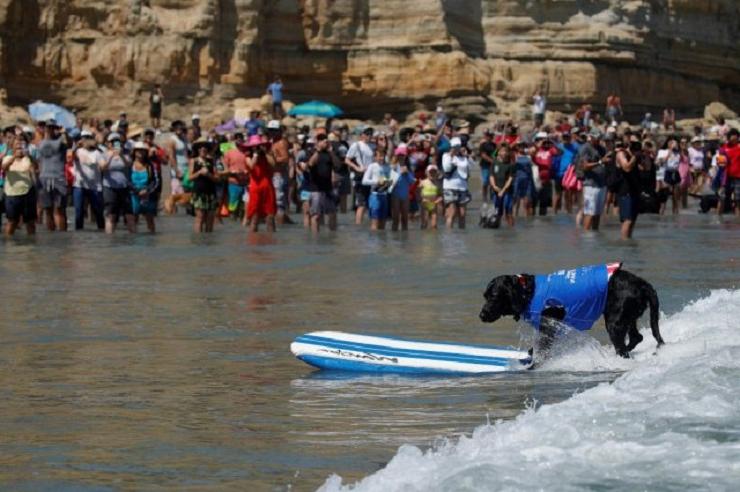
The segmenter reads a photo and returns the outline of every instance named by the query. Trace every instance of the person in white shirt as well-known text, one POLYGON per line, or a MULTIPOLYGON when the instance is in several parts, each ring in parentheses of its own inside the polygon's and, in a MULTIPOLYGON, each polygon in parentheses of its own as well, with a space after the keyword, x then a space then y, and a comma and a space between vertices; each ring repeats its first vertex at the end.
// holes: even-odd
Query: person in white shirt
POLYGON ((534 124, 536 128, 543 126, 546 109, 546 99, 538 90, 533 97, 533 106, 532 110, 534 118, 534 124))
POLYGON ((443 198, 446 211, 446 224, 449 229, 457 217, 459 229, 465 229, 466 206, 472 200, 468 187, 469 172, 471 165, 470 159, 468 155, 467 148, 463 147, 460 138, 454 137, 450 140, 451 150, 442 156, 442 165, 444 174, 443 187, 443 198))
MULTIPOLYGON (((681 177, 679 171, 679 167, 681 160, 681 156, 678 142, 675 137, 669 137, 664 148, 658 151, 656 159, 656 163, 658 167, 656 174, 657 187, 662 188, 666 188, 670 191, 670 195, 672 199, 672 211, 674 215, 679 213, 680 193, 680 189, 681 177)), ((660 210, 661 216, 665 211, 665 203, 662 203, 660 210)))
POLYGON ((373 134, 373 128, 366 128, 361 135, 359 140, 353 143, 347 152, 345 162, 352 172, 354 172, 355 180, 354 190, 355 194, 355 204, 356 210, 355 221, 357 225, 361 224, 363 219, 364 213, 368 205, 368 201, 370 190, 368 186, 362 184, 363 176, 368 167, 373 161, 373 151, 369 144, 370 139, 373 134))
POLYGON ((73 170, 74 176, 73 199, 75 211, 75 230, 83 229, 84 225, 85 205, 89 204, 99 231, 105 228, 102 191, 102 178, 100 166, 105 162, 104 155, 98 148, 93 135, 88 131, 82 131, 81 136, 81 145, 75 150, 73 170))
POLYGON ((386 221, 389 215, 389 190, 393 182, 391 168, 384 152, 379 149, 375 155, 376 160, 368 166, 362 177, 362 185, 370 189, 368 200, 369 215, 371 220, 371 230, 384 230, 386 221))

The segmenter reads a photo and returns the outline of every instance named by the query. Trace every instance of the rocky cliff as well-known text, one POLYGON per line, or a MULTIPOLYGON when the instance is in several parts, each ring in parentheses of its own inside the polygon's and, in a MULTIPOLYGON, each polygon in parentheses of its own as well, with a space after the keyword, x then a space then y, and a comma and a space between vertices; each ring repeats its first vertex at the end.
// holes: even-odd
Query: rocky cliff
POLYGON ((734 0, 170 0, 0 0, 0 85, 6 89, 11 103, 23 103, 39 98, 59 101, 88 113, 126 108, 142 115, 147 112, 146 95, 154 82, 162 82, 168 99, 167 115, 194 109, 213 108, 213 117, 227 116, 231 99, 259 95, 273 74, 282 74, 290 99, 323 98, 341 105, 352 113, 371 116, 387 109, 405 111, 442 101, 462 107, 471 117, 497 111, 516 115, 537 87, 548 94, 551 108, 568 109, 587 101, 600 105, 611 90, 621 94, 624 104, 635 113, 670 105, 684 112, 698 112, 710 101, 722 101, 737 110, 740 91, 740 2, 734 0))

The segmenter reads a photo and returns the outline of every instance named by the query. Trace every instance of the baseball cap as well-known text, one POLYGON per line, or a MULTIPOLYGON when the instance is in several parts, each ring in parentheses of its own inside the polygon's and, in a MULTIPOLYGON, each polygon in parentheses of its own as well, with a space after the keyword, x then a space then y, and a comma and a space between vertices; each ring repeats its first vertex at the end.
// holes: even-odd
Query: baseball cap
POLYGON ((93 135, 90 131, 86 130, 82 130, 80 134, 80 137, 83 138, 92 138, 93 136, 93 135))
POLYGON ((461 139, 457 137, 453 137, 450 141, 451 148, 452 147, 460 147, 462 144, 461 139))
POLYGON ((280 128, 280 122, 277 120, 270 120, 267 125, 267 129, 272 130, 279 130, 280 128))
POLYGON ((548 134, 546 132, 542 132, 542 131, 536 134, 534 138, 536 139, 534 140, 541 140, 546 139, 548 138, 548 134))
POLYGON ((200 115, 198 114, 193 114, 191 118, 191 121, 200 120, 200 115))

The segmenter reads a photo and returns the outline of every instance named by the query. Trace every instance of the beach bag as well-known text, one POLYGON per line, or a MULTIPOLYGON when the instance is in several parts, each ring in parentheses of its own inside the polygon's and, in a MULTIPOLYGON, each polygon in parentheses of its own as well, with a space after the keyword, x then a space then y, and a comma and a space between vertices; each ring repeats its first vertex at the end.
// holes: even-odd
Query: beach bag
POLYGON ((532 164, 532 168, 531 166, 532 172, 533 182, 535 190, 538 192, 542 189, 542 184, 539 173, 539 168, 536 164, 532 164))
POLYGON ((574 164, 570 164, 566 170, 564 175, 562 179, 562 187, 567 190, 581 191, 583 186, 582 181, 577 178, 574 164))

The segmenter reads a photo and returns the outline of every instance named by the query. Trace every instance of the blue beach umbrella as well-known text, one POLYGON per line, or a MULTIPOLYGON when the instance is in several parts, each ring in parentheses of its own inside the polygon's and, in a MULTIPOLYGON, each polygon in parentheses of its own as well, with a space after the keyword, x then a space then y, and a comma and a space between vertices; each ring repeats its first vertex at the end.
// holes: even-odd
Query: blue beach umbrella
POLYGON ((289 116, 314 116, 328 118, 333 118, 341 115, 343 112, 340 108, 333 104, 321 101, 311 101, 295 106, 288 111, 289 116))
POLYGON ((37 101, 29 105, 28 110, 29 114, 34 121, 45 121, 51 119, 56 120, 57 124, 69 130, 76 127, 76 118, 72 112, 61 106, 52 103, 48 103, 40 101, 37 101))

